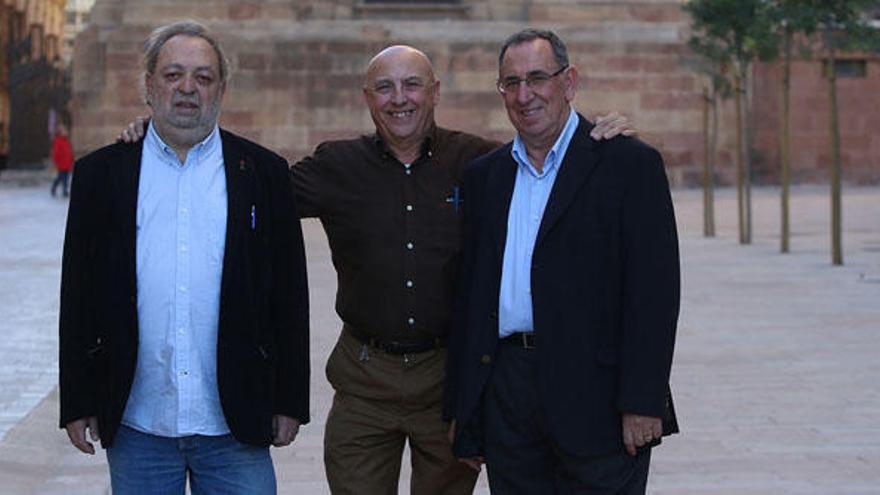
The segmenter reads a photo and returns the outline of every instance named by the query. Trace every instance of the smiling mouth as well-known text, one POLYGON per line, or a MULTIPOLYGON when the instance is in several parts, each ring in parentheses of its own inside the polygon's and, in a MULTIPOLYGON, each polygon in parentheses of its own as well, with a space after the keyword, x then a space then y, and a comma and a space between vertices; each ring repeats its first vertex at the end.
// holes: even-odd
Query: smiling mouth
POLYGON ((524 109, 519 112, 519 113, 525 117, 530 117, 536 115, 540 110, 540 108, 532 108, 530 109, 524 109))
POLYGON ((394 111, 388 112, 388 116, 389 115, 393 118, 397 119, 401 119, 406 118, 412 116, 415 112, 415 110, 408 110, 404 111, 394 111))

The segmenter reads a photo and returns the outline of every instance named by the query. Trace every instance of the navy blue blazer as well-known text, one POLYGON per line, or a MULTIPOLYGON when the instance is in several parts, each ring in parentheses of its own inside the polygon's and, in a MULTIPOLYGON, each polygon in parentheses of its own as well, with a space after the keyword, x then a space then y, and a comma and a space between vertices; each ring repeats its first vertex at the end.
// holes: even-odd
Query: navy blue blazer
MULTIPOLYGON (((634 138, 619 137, 603 142, 593 141, 588 134, 593 125, 582 117, 561 165, 538 232, 531 265, 531 285, 540 397, 554 441, 571 454, 590 455, 622 451, 621 412, 663 417, 666 434, 677 431, 668 385, 679 309, 679 257, 675 218, 662 158, 656 150, 634 138)), ((450 339, 444 414, 458 422, 454 450, 459 457, 480 454, 479 435, 466 434, 478 430, 480 397, 491 371, 498 342, 498 303, 508 215, 517 167, 508 144, 473 162, 464 173, 464 244, 458 297, 450 339)))
MULTIPOLYGON (((221 129, 227 186, 228 209, 218 328, 217 377, 222 410, 232 433, 240 442, 268 446, 272 438, 272 415, 281 414, 309 422, 309 350, 307 281, 301 227, 283 158, 252 142, 221 129), (266 212, 252 228, 251 210, 266 212)), ((143 140, 135 145, 117 143, 100 149, 77 161, 70 200, 62 265, 60 328, 60 425, 88 416, 97 416, 102 446, 109 447, 117 432, 134 377, 138 340, 136 260, 136 211, 143 140)))

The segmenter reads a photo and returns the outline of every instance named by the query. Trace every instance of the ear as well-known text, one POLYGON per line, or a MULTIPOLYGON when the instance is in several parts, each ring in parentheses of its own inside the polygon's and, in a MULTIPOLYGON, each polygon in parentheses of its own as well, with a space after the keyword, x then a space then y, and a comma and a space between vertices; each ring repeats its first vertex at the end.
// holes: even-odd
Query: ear
POLYGON ((150 96, 153 92, 153 76, 150 74, 144 74, 144 95, 145 103, 149 105, 150 103, 150 96))
POLYGON ((566 102, 571 102, 574 100, 577 89, 579 79, 579 75, 576 67, 570 66, 564 75, 565 93, 566 102))
POLYGON ((369 107, 371 104, 371 100, 372 94, 370 89, 368 88, 366 84, 362 87, 362 93, 364 101, 365 104, 369 107))
POLYGON ((439 80, 435 80, 432 91, 433 102, 435 106, 439 102, 440 94, 440 82, 439 80))
POLYGON ((220 84, 218 95, 218 100, 221 102, 225 94, 225 92, 227 88, 227 81, 222 81, 220 84))

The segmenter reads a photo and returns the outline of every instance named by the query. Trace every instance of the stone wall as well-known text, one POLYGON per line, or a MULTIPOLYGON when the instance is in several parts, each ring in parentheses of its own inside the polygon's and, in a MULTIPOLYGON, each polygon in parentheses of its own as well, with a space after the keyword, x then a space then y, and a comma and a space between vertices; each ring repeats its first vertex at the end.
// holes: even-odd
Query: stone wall
MULTIPOLYGON (((79 154, 111 141, 132 117, 147 112, 139 100, 137 68, 140 44, 153 27, 174 19, 195 18, 208 24, 221 36, 234 70, 221 119, 222 124, 280 152, 292 161, 302 157, 323 140, 373 131, 373 126, 361 96, 361 74, 370 56, 387 45, 404 42, 421 48, 433 59, 442 90, 436 118, 441 125, 506 140, 513 134, 494 84, 497 73, 497 52, 504 37, 528 25, 555 29, 567 41, 573 62, 583 77, 575 106, 589 115, 617 109, 632 118, 644 139, 662 150, 674 183, 696 183, 702 159, 702 81, 692 70, 686 45, 688 17, 680 10, 680 1, 518 0, 468 0, 424 6, 367 3, 363 1, 197 0, 97 0, 90 28, 78 37, 74 58, 74 146, 79 154)), ((722 116, 718 177, 723 184, 732 182, 733 113, 727 103, 722 116)), ((757 141, 766 146, 765 134, 757 141)))
MULTIPOLYGON (((880 181, 880 93, 880 58, 876 55, 849 55, 844 59, 865 61, 865 77, 838 77, 837 84, 843 178, 849 183, 875 183, 880 181)), ((792 179, 797 182, 824 182, 828 180, 831 157, 829 83, 822 75, 822 60, 795 61, 792 66, 791 111, 791 147, 792 179)), ((760 64, 756 69, 755 115, 754 124, 757 152, 755 168, 771 182, 778 178, 779 132, 781 125, 781 69, 777 64, 769 65, 760 64)))

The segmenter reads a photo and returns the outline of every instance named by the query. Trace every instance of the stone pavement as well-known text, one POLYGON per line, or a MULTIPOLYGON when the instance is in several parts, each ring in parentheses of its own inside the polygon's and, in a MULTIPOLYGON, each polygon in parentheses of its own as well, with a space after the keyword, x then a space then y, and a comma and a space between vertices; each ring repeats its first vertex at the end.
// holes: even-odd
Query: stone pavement
MULTIPOLYGON (((880 231, 880 188, 848 188, 844 192, 845 266, 830 266, 827 189, 813 186, 796 188, 792 200, 792 254, 778 255, 778 195, 776 189, 760 188, 754 191, 754 245, 737 245, 734 190, 718 192, 718 238, 702 238, 699 190, 675 190, 683 263, 683 301, 672 383, 683 434, 667 439, 655 454, 649 492, 656 495, 717 494, 880 494, 880 231)), ((0 186, 0 482, 0 494, 103 494, 109 492, 104 455, 90 457, 77 453, 57 426, 57 313, 60 252, 66 203, 49 197, 46 188, 0 186)), ((273 449, 281 494, 327 494, 322 465, 322 428, 332 396, 322 370, 340 325, 333 311, 334 276, 323 233, 317 221, 304 222, 310 273, 312 312, 313 423, 304 428, 293 448, 273 449)), ((484 477, 477 493, 487 493, 484 477)))

